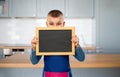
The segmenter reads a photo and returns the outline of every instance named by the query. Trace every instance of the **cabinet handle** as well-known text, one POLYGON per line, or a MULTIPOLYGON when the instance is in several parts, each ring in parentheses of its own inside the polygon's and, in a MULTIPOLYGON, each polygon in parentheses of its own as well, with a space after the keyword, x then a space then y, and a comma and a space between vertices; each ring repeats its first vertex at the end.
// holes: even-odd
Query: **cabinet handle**
POLYGON ((6 5, 4 4, 3 3, 2 10, 2 14, 5 14, 6 9, 6 5))

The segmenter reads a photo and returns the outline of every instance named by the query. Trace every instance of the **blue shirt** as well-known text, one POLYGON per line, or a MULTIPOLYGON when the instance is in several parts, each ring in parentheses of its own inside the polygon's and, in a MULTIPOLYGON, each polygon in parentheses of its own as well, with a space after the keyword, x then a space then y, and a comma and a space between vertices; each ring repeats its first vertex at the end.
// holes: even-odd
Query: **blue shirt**
MULTIPOLYGON (((44 56, 44 71, 55 72, 69 72, 69 77, 72 77, 70 66, 69 61, 69 56, 65 55, 67 56, 61 56, 63 55, 57 56, 59 55, 53 56, 54 55, 50 56, 44 56)), ((84 61, 85 57, 85 55, 81 47, 79 47, 75 49, 75 53, 74 57, 78 60, 80 61, 84 61)), ((30 57, 30 61, 31 59, 32 64, 37 64, 41 58, 43 56, 36 56, 36 52, 34 51, 32 51, 30 57)))

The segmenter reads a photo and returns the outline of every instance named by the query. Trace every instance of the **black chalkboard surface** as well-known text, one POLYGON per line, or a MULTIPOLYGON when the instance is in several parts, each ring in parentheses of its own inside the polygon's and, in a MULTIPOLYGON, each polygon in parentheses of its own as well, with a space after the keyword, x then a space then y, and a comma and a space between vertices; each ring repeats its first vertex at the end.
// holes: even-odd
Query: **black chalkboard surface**
POLYGON ((74 28, 72 27, 58 27, 60 28, 56 27, 52 28, 42 27, 40 27, 36 29, 36 32, 38 40, 38 45, 36 47, 36 55, 74 55, 74 44, 72 44, 71 39, 72 39, 72 35, 74 35, 74 28))

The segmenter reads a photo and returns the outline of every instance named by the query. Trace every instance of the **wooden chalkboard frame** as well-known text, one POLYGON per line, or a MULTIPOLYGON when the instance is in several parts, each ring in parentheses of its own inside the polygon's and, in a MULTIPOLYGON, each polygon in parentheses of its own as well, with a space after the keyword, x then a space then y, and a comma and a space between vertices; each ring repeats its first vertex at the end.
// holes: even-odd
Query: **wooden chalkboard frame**
MULTIPOLYGON (((71 50, 73 51, 66 52, 68 51, 64 52, 40 52, 39 47, 40 43, 39 45, 39 40, 38 41, 38 42, 36 46, 36 55, 74 55, 75 53, 75 47, 73 43, 72 42, 71 40, 72 48, 71 50)), ((73 27, 37 27, 36 30, 36 37, 39 39, 39 31, 48 30, 62 30, 60 31, 65 30, 70 30, 72 35, 71 34, 71 39, 72 37, 75 33, 75 28, 73 27)))

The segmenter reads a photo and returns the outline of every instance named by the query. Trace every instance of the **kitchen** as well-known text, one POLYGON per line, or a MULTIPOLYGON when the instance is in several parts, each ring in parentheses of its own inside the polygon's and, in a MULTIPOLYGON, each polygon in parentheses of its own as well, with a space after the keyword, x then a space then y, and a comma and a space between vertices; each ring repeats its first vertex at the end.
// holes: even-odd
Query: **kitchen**
POLYGON ((79 63, 74 59, 72 58, 71 57, 71 61, 73 76, 76 77, 106 77, 111 77, 116 76, 114 77, 119 77, 120 65, 119 52, 120 54, 120 38, 119 31, 120 25, 119 27, 120 22, 119 21, 120 1, 118 0, 110 1, 112 0, 63 0, 59 1, 55 0, 47 1, 49 0, 0 0, 0 7, 2 7, 0 15, 0 37, 0 45, 1 43, 0 49, 0 53, 5 50, 3 49, 5 48, 9 50, 7 51, 11 51, 11 49, 25 49, 20 52, 17 50, 17 52, 12 53, 13 55, 11 56, 6 56, 6 59, 1 61, 1 58, 0 61, 1 64, 0 69, 0 77, 6 77, 8 76, 13 77, 18 76, 23 77, 30 76, 41 76, 42 72, 43 64, 43 62, 40 62, 40 66, 38 65, 34 66, 29 63, 29 59, 30 45, 31 47, 30 42, 35 32, 35 28, 40 25, 45 25, 46 17, 49 10, 54 9, 59 9, 64 13, 65 17, 66 25, 71 25, 75 26, 77 35, 79 35, 80 41, 80 43, 85 51, 86 55, 86 61, 90 61, 91 65, 95 60, 93 59, 98 58, 98 60, 96 66, 87 66, 84 62, 79 63), (14 54, 18 56, 23 56, 22 58, 18 58, 18 59, 17 63, 18 65, 17 67, 14 61, 15 59, 16 61, 14 54), (112 56, 113 60, 106 59, 108 58, 112 56), (23 66, 18 66, 21 64, 23 60, 23 66), (104 60, 107 62, 103 63, 102 61, 100 60, 104 60), (72 65, 72 61, 73 61, 75 60, 75 64, 73 63, 72 65), (113 63, 113 65, 108 65, 109 63, 113 63), (99 65, 100 62, 104 64, 99 65), (27 32, 26 29, 30 29, 27 32), (101 59, 98 57, 102 56, 101 59), (4 62, 5 62, 7 63, 5 65, 4 62), (31 73, 34 72, 34 74, 31 73), (103 55, 100 54, 105 54, 103 55), (98 56, 95 55, 100 55, 98 56), (4 65, 3 67, 2 64, 4 65))

